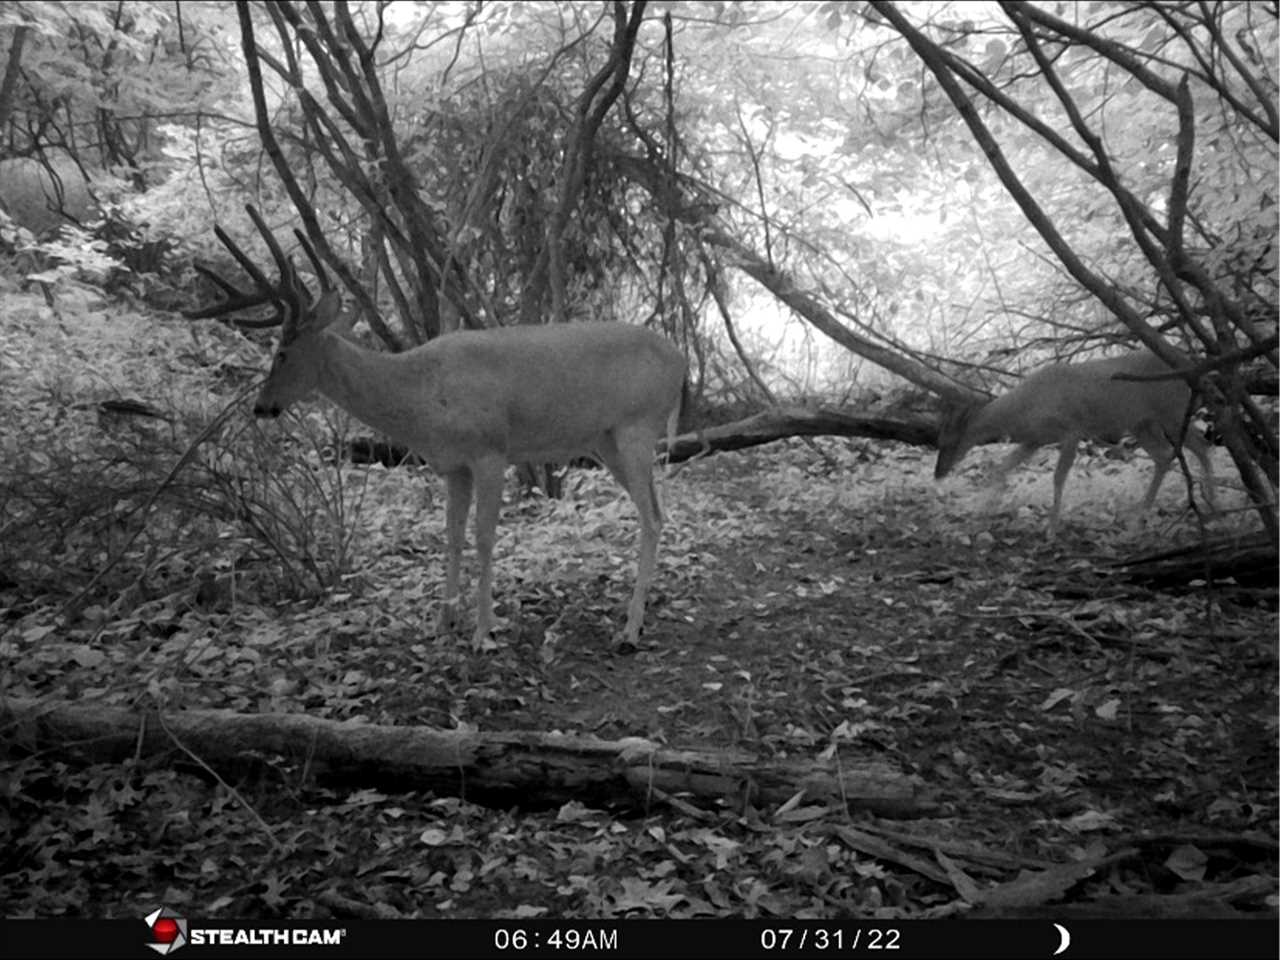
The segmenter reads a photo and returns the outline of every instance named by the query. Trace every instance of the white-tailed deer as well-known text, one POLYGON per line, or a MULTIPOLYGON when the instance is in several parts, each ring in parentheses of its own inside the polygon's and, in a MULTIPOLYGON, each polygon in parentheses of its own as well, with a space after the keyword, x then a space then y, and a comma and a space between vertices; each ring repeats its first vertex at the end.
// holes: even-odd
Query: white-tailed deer
POLYGON ((44 158, 24 157, 0 160, 0 208, 19 226, 26 228, 39 240, 54 235, 63 224, 83 224, 93 216, 97 208, 82 169, 69 154, 54 151, 44 158))
POLYGON ((1007 439, 1020 445, 999 465, 998 482, 1003 485, 1009 473, 1045 445, 1059 443, 1060 451, 1054 475, 1054 496, 1049 529, 1056 531, 1065 480, 1075 458, 1078 443, 1085 438, 1117 444, 1124 436, 1133 436, 1154 460, 1154 472, 1143 502, 1143 509, 1149 509, 1175 456, 1177 442, 1183 443, 1201 463, 1205 496, 1211 507, 1214 502, 1214 482, 1206 439, 1187 419, 1192 391, 1182 379, 1142 381, 1112 379, 1118 374, 1141 375, 1167 374, 1171 368, 1149 351, 1142 350, 1103 360, 1053 365, 1035 371, 1010 391, 989 402, 954 408, 944 417, 939 434, 935 479, 944 478, 975 444, 1007 439))
POLYGON ((483 646, 492 628, 492 557, 506 468, 510 463, 560 461, 586 453, 601 461, 635 501, 640 521, 638 568, 623 639, 635 646, 641 630, 647 593, 653 578, 662 516, 652 474, 656 440, 674 436, 686 371, 684 356, 669 340, 643 328, 609 322, 521 326, 449 333, 408 351, 392 354, 365 349, 346 338, 355 316, 342 314, 340 299, 302 235, 298 234, 325 291, 315 303, 255 209, 248 211, 269 246, 280 273, 280 281, 272 285, 220 228, 215 232, 254 281, 257 289, 244 292, 202 267, 225 294, 222 303, 186 314, 192 318, 221 316, 268 302, 277 306, 269 321, 239 321, 243 326, 282 323, 281 342, 253 410, 258 417, 273 417, 316 390, 372 428, 413 450, 446 481, 447 575, 439 628, 455 627, 466 522, 473 495, 476 503, 475 534, 479 564, 474 645, 483 646))

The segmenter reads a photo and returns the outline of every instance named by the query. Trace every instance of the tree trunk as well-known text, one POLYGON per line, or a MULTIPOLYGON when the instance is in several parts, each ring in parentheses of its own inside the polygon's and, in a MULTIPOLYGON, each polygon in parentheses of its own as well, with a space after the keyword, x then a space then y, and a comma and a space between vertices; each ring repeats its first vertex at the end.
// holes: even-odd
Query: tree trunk
POLYGON ((21 69, 22 52, 31 27, 20 25, 15 28, 3 77, 0 81, 0 131, 7 131, 21 69))

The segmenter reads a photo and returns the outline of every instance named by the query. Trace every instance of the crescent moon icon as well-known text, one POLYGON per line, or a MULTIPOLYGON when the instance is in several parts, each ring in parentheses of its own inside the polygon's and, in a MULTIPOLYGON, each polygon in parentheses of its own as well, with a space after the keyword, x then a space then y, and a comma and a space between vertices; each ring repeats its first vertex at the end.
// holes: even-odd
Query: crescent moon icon
POLYGON ((1060 945, 1054 952, 1054 956, 1064 953, 1069 948, 1071 941, 1071 937, 1069 932, 1065 927, 1060 924, 1055 923, 1054 925, 1060 936, 1060 945))

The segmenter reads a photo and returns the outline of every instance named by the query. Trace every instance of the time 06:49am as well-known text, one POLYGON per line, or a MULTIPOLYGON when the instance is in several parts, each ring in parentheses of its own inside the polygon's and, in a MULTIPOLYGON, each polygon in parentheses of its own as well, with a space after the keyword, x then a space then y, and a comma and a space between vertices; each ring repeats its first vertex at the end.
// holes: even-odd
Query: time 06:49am
POLYGON ((571 951, 578 950, 596 950, 603 951, 618 950, 618 929, 579 929, 567 927, 544 930, 517 928, 513 929, 501 928, 494 930, 493 939, 494 947, 501 951, 517 951, 546 949, 571 951))

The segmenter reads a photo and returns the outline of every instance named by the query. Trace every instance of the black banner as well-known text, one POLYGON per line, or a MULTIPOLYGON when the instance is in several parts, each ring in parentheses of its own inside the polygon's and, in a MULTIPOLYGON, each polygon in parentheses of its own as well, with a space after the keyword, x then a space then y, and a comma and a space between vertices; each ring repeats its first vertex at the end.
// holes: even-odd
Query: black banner
POLYGON ((239 921, 190 919, 168 910, 135 920, 0 920, 0 955, 4 960, 102 958, 206 957, 349 958, 422 958, 611 957, 623 960, 694 958, 767 958, 868 957, 898 960, 964 958, 983 960, 1018 958, 1197 960, 1201 958, 1280 958, 1280 931, 1275 920, 1211 921, 952 921, 606 921, 315 921, 239 921))

